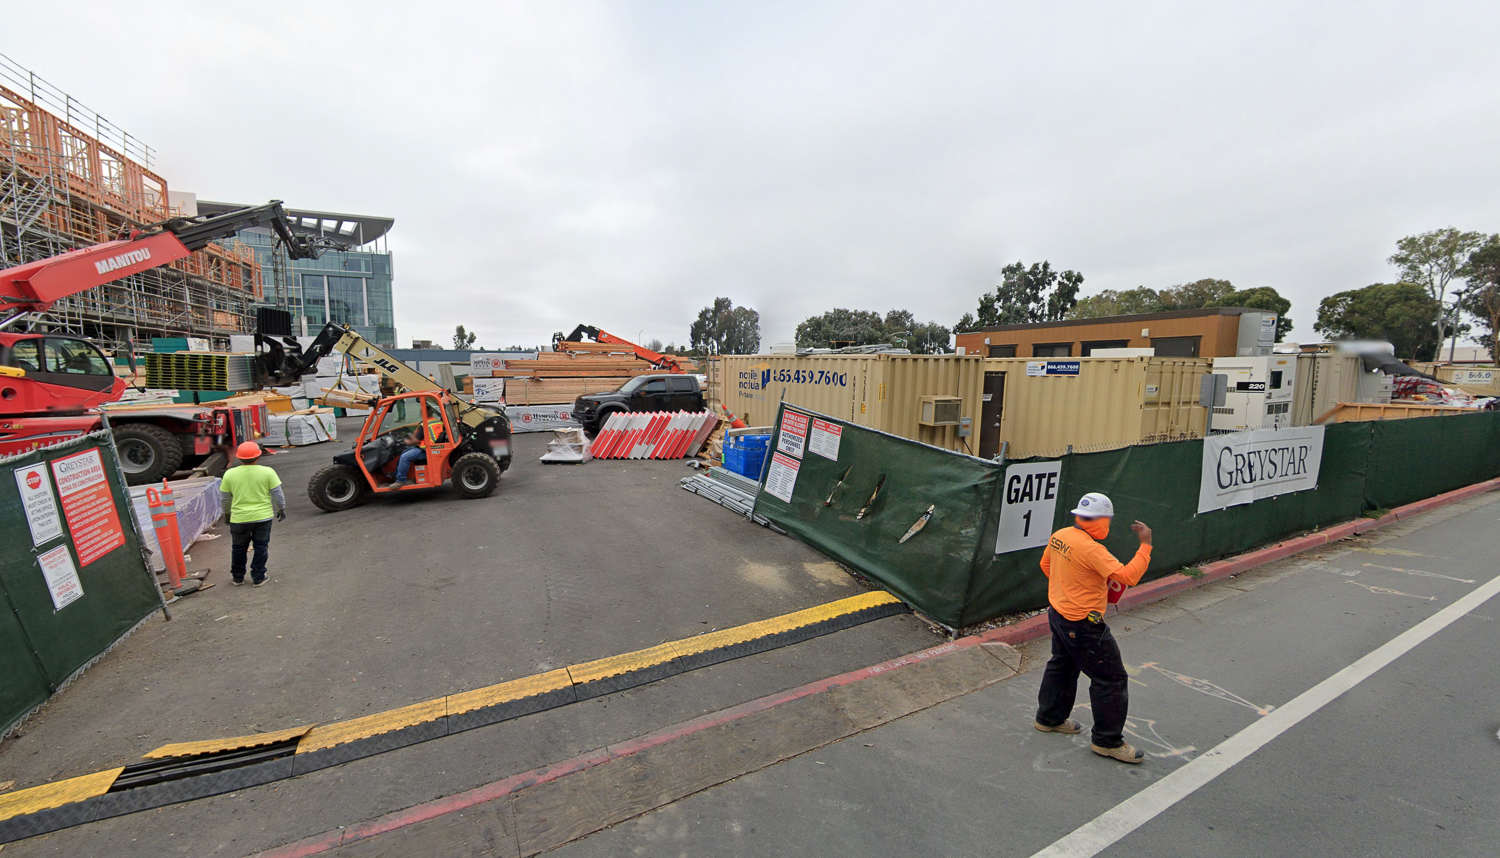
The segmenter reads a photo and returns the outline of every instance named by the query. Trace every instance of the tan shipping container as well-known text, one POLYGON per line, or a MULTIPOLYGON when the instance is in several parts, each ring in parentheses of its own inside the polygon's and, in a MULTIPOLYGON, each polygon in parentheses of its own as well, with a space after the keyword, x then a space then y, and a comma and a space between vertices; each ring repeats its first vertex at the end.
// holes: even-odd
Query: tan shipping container
POLYGON ((711 357, 706 361, 709 403, 724 406, 751 425, 770 425, 781 401, 877 430, 956 451, 974 453, 985 361, 978 356, 877 354, 873 355, 736 355, 711 357), (931 426, 919 422, 923 396, 947 396, 961 399, 960 418, 968 418, 971 436, 962 438, 957 425, 931 426))
POLYGON ((1488 366, 1425 363, 1411 362, 1413 368, 1434 376, 1447 386, 1456 387, 1473 396, 1500 396, 1500 367, 1488 366))
POLYGON ((1000 405, 992 405, 984 420, 992 420, 995 411, 999 411, 998 441, 1005 445, 1005 456, 1010 459, 1065 453, 1070 445, 1077 451, 1115 448, 1135 444, 1203 437, 1206 412, 1198 403, 1201 377, 1211 371, 1210 359, 1135 357, 1127 358, 1076 358, 1059 360, 1078 364, 1078 375, 1028 375, 1028 365, 1044 364, 1044 360, 1019 358, 986 359, 986 377, 1004 373, 1003 382, 986 382, 986 391, 1000 396, 1000 405))

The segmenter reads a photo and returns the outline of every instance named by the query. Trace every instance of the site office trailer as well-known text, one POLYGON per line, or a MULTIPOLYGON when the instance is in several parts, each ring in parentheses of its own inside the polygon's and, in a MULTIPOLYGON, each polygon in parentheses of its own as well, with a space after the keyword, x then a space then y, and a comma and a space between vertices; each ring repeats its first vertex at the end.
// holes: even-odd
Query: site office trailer
POLYGON ((863 426, 947 449, 974 454, 985 362, 980 356, 875 354, 871 355, 726 355, 711 357, 707 360, 708 398, 712 405, 723 405, 751 426, 767 426, 774 420, 781 401, 863 426), (956 422, 945 419, 940 426, 922 422, 923 397, 958 399, 956 422))
POLYGON ((1007 459, 1062 454, 1071 446, 1077 451, 1116 448, 1135 444, 1203 437, 1207 411, 1198 404, 1200 378, 1209 372, 1211 361, 1205 359, 1144 357, 1049 359, 1002 358, 985 360, 984 408, 981 417, 979 453, 983 458, 995 455, 1003 443, 1007 459))

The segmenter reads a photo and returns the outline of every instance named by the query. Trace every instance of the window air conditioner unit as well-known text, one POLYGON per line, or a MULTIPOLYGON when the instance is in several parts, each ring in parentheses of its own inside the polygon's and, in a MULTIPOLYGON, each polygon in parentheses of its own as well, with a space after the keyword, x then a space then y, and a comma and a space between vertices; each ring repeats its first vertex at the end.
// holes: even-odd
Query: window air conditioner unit
POLYGON ((959 425, 962 407, 962 398, 953 396, 928 395, 920 397, 919 425, 938 426, 959 425))

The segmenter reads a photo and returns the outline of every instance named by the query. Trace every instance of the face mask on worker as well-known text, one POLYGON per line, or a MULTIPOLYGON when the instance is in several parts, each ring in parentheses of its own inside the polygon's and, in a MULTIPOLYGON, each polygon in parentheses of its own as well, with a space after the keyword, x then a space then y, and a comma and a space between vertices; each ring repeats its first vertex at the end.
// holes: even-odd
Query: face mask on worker
POLYGON ((1108 535, 1111 519, 1106 517, 1090 519, 1075 517, 1075 524, 1096 541, 1101 541, 1108 535))

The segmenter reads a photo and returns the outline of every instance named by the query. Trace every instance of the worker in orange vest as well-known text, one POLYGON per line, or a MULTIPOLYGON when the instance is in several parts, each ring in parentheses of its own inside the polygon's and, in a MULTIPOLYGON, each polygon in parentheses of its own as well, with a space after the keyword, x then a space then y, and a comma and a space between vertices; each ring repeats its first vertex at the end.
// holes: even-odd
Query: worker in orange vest
POLYGON ((1108 605, 1110 580, 1127 587, 1137 583, 1148 567, 1152 550, 1152 531, 1138 520, 1131 526, 1141 543, 1131 562, 1122 565, 1102 544, 1114 515, 1112 500, 1100 493, 1088 493, 1072 511, 1074 524, 1053 534, 1041 558, 1041 570, 1048 576, 1049 624, 1052 636, 1052 653, 1041 683, 1035 726, 1039 731, 1077 734, 1083 727, 1071 717, 1080 671, 1090 678, 1089 692, 1094 718, 1090 748, 1097 754, 1135 765, 1143 761, 1145 753, 1123 741, 1128 705, 1128 678, 1118 646, 1102 617, 1108 605))

